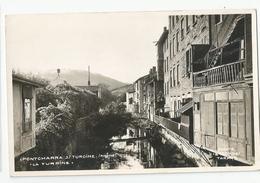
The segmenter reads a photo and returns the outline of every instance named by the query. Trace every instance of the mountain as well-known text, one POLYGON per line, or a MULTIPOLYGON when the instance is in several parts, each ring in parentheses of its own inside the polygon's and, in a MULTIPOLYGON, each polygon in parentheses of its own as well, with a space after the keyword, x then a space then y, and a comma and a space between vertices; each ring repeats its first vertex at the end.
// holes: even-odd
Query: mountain
MULTIPOLYGON (((81 70, 61 70, 60 77, 61 79, 66 81, 70 84, 74 86, 78 86, 87 85, 88 83, 88 75, 87 71, 81 70)), ((127 84, 109 77, 105 76, 101 74, 95 73, 90 73, 91 86, 92 85, 104 84, 109 87, 107 88, 110 90, 112 90, 116 88, 119 88, 123 86, 127 85, 127 84)), ((43 73, 40 74, 41 76, 42 77, 50 81, 50 82, 54 81, 57 77, 57 71, 55 70, 50 70, 52 71, 47 71, 43 73)))

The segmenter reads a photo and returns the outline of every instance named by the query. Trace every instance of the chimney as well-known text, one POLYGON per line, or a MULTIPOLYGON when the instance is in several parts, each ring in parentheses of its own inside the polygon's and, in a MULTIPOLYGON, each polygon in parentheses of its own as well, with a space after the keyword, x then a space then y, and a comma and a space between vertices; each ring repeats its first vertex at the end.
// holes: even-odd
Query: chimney
POLYGON ((91 85, 90 80, 90 66, 88 66, 88 86, 90 86, 91 85))
POLYGON ((57 71, 58 77, 60 77, 60 73, 61 71, 58 67, 57 71))

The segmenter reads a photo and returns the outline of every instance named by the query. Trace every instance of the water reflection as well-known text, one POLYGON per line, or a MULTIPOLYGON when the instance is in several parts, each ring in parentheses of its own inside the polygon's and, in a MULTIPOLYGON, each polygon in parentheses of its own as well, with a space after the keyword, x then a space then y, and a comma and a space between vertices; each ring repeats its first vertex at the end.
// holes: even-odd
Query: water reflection
POLYGON ((184 156, 177 147, 171 145, 162 137, 152 137, 149 135, 149 131, 142 129, 128 127, 125 135, 120 137, 114 137, 111 139, 115 142, 111 142, 110 144, 114 153, 118 156, 119 161, 113 161, 113 162, 105 160, 101 165, 100 169, 136 169, 153 168, 176 167, 188 167, 195 166, 193 162, 184 156))

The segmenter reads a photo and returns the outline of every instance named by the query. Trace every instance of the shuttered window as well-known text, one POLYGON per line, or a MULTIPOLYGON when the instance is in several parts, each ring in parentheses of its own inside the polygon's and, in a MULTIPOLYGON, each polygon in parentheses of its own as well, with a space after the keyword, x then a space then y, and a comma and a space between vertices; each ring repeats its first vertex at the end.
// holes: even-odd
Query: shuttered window
POLYGON ((229 103, 225 102, 218 102, 216 107, 217 115, 217 134, 228 136, 229 136, 229 103))
POLYGON ((215 135, 214 118, 215 114, 214 116, 214 102, 204 102, 202 106, 201 104, 202 111, 208 111, 206 112, 201 113, 201 125, 203 133, 204 133, 210 136, 214 136, 215 135))
POLYGON ((245 121, 245 114, 244 103, 242 102, 235 102, 230 104, 231 108, 230 106, 231 124, 231 137, 239 138, 241 139, 245 139, 246 134, 245 133, 246 128, 245 121))

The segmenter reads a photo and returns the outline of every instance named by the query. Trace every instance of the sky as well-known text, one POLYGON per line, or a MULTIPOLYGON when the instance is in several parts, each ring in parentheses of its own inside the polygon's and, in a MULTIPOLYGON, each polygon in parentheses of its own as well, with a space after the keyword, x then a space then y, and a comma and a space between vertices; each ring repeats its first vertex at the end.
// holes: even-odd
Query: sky
POLYGON ((163 31, 163 27, 168 25, 168 12, 153 12, 139 13, 135 12, 129 13, 97 13, 35 14, 8 15, 5 20, 6 26, 6 61, 11 64, 13 68, 22 72, 29 72, 36 73, 61 68, 61 70, 68 69, 87 70, 89 64, 91 68, 91 72, 98 73, 118 80, 124 82, 131 83, 140 77, 148 73, 150 68, 156 65, 156 55, 157 55, 155 43, 159 38, 163 31))

